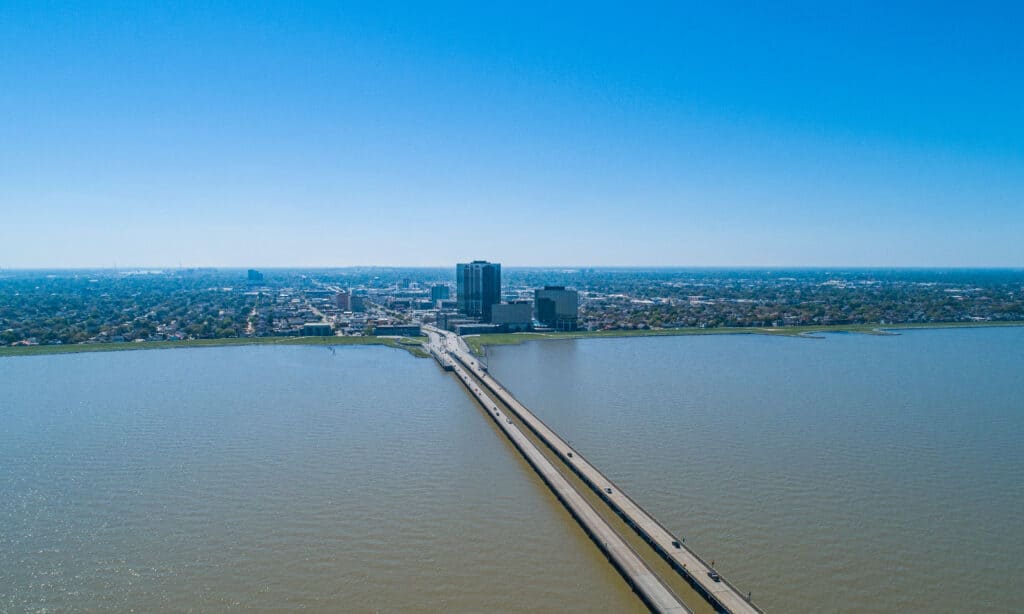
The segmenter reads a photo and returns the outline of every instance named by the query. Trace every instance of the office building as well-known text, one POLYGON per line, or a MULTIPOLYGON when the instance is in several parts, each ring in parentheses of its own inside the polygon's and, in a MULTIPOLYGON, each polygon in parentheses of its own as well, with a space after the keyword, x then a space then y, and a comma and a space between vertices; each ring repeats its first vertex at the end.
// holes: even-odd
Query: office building
POLYGON ((480 318, 485 322, 489 321, 491 314, 491 306, 500 302, 501 290, 501 273, 500 264, 479 260, 468 263, 459 263, 456 270, 457 282, 457 299, 460 312, 470 317, 480 318))
POLYGON ((262 282, 264 279, 264 275, 260 271, 253 269, 249 269, 247 272, 247 280, 250 282, 262 282))
POLYGON ((351 311, 351 296, 349 292, 345 291, 340 291, 334 295, 336 307, 343 311, 351 311))
POLYGON ((491 323, 500 326, 504 332, 516 332, 529 330, 531 328, 533 307, 530 301, 515 301, 515 302, 495 304, 491 306, 491 323))
POLYGON ((535 298, 534 302, 536 319, 543 324, 558 330, 567 331, 576 330, 578 317, 578 292, 574 290, 568 290, 563 286, 545 286, 544 289, 535 290, 535 298))
POLYGON ((443 311, 437 314, 436 323, 439 328, 455 332, 457 325, 478 322, 476 318, 467 318, 466 316, 455 311, 443 311))
POLYGON ((431 287, 431 300, 434 301, 449 299, 450 295, 450 290, 449 286, 440 284, 431 287))

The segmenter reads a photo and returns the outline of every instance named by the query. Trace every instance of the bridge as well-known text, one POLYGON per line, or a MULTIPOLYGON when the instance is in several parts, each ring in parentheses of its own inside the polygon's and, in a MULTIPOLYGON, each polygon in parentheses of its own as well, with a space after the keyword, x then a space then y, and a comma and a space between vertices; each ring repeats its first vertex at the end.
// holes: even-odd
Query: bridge
POLYGON ((652 611, 663 612, 689 612, 685 605, 651 570, 638 554, 608 525, 508 416, 502 417, 496 399, 542 442, 608 506, 717 611, 733 614, 763 613, 750 599, 714 570, 712 566, 685 545, 683 539, 675 536, 517 399, 484 368, 459 336, 434 327, 424 326, 429 338, 428 350, 445 370, 453 371, 541 477, 652 611))

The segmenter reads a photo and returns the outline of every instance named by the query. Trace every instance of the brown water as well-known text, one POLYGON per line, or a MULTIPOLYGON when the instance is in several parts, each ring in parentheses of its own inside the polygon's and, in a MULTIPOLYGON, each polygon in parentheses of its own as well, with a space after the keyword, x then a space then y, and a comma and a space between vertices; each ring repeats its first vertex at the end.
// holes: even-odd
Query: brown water
MULTIPOLYGON (((368 612, 643 611, 639 602, 537 478, 455 382, 432 363, 386 348, 241 347, 10 358, 0 360, 0 611, 201 611, 239 609, 368 612)), ((1024 329, 909 331, 898 337, 835 335, 819 340, 735 336, 549 341, 491 349, 491 372, 619 484, 770 612, 1024 612, 1024 448, 1024 329)))
POLYGON ((387 348, 343 347, 332 353, 321 347, 245 347, 0 358, 0 612, 224 610, 386 612, 644 611, 639 601, 514 450, 494 430, 457 383, 429 361, 387 348))
POLYGON ((1024 328, 907 331, 899 336, 829 335, 823 340, 737 336, 606 339, 534 342, 489 350, 490 371, 543 419, 697 551, 770 612, 1024 612, 1024 418, 1024 328))

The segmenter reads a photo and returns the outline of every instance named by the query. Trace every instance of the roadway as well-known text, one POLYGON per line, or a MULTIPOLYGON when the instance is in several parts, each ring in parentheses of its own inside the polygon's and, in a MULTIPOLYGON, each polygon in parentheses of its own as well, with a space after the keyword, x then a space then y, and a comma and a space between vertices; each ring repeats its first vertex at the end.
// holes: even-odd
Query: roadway
POLYGON ((568 481, 511 419, 503 414, 495 402, 464 367, 447 356, 441 334, 427 328, 429 340, 428 349, 446 369, 450 368, 477 400, 487 414, 510 440, 592 539, 605 554, 634 590, 652 611, 670 614, 692 614, 690 609, 666 586, 641 558, 568 481), (441 357, 446 357, 450 363, 445 363, 441 357))
POLYGON ((536 416, 488 373, 471 353, 469 347, 458 335, 432 327, 423 327, 430 334, 432 345, 436 336, 444 351, 437 351, 458 366, 466 367, 493 394, 499 399, 578 475, 663 558, 717 609, 734 614, 754 614, 763 612, 734 586, 714 571, 712 566, 687 547, 681 538, 676 537, 536 416))

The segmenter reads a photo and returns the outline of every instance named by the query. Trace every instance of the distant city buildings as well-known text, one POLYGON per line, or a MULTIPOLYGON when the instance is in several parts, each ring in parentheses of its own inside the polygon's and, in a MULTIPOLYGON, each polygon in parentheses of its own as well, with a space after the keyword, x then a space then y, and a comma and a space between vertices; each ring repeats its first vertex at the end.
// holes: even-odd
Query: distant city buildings
POLYGON ((513 291, 508 294, 509 302, 502 302, 501 272, 499 264, 478 260, 456 265, 458 315, 448 314, 438 316, 439 325, 449 330, 484 330, 484 328, 471 326, 475 323, 495 325, 489 329, 504 332, 515 332, 531 330, 535 319, 547 327, 564 331, 576 330, 578 325, 579 298, 577 290, 568 290, 563 286, 549 286, 534 290, 534 301, 517 299, 518 293, 513 291))
POLYGON ((249 269, 247 272, 247 280, 250 282, 262 282, 264 279, 264 275, 260 271, 253 269, 249 269))
POLYGON ((489 322, 491 317, 491 306, 500 302, 501 294, 501 264, 477 260, 469 263, 460 263, 456 265, 458 311, 470 317, 480 318, 483 322, 489 322))
POLYGON ((578 292, 574 290, 568 290, 563 286, 545 286, 544 289, 535 290, 534 296, 535 314, 537 320, 546 326, 563 331, 571 331, 577 329, 578 315, 578 292))
POLYGON ((508 270, 499 280, 498 265, 481 261, 462 266, 463 299, 477 297, 470 312, 482 307, 486 286, 489 310, 472 316, 460 311, 466 303, 455 298, 450 267, 428 271, 349 270, 337 272, 276 270, 266 281, 244 281, 262 279, 257 269, 240 278, 237 270, 183 270, 137 274, 114 271, 51 273, 6 271, 0 277, 0 297, 18 297, 0 308, 0 347, 11 346, 183 340, 330 334, 362 335, 379 326, 430 324, 466 334, 528 330, 529 308, 533 302, 532 326, 542 330, 617 330, 814 325, 989 322, 1024 322, 1024 272, 996 271, 951 276, 929 271, 906 270, 879 277, 873 270, 838 274, 827 271, 663 271, 654 276, 636 271, 596 271, 583 276, 578 271, 508 270), (449 298, 436 298, 449 288, 449 298), (567 289, 572 282, 579 291, 567 289))

